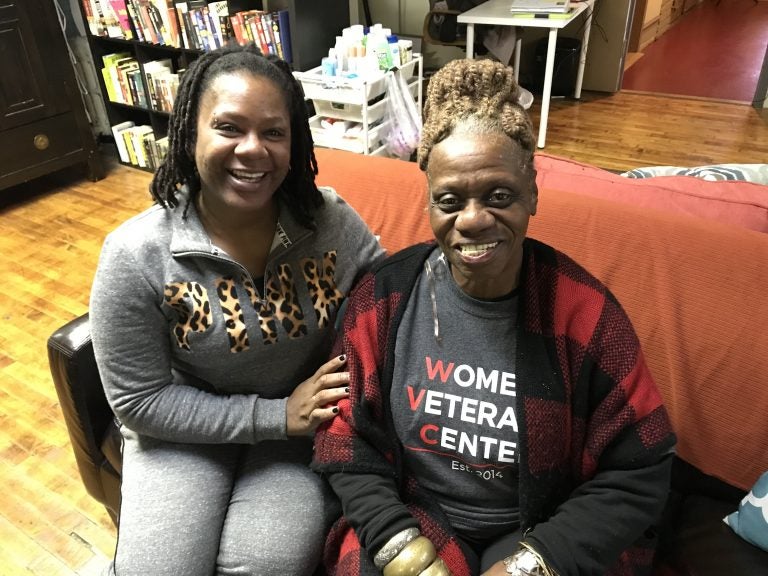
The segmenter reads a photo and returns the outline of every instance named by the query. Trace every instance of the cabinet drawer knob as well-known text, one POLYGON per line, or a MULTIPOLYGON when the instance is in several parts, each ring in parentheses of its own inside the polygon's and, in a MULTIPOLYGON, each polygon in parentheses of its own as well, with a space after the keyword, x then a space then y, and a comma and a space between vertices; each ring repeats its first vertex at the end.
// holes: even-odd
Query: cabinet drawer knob
POLYGON ((45 150, 49 147, 50 143, 49 138, 44 134, 39 134, 34 137, 33 142, 36 149, 41 150, 45 150))

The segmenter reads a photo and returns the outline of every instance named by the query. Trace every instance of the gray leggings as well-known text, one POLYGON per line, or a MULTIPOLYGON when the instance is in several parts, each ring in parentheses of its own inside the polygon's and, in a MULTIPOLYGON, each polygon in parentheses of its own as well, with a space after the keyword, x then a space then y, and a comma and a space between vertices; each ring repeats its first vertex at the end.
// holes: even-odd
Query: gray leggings
POLYGON ((311 456, 311 441, 307 439, 262 442, 256 445, 198 445, 171 443, 139 435, 123 427, 124 442, 121 510, 113 572, 117 576, 230 576, 311 575, 319 562, 327 529, 339 511, 334 495, 307 466, 311 456))

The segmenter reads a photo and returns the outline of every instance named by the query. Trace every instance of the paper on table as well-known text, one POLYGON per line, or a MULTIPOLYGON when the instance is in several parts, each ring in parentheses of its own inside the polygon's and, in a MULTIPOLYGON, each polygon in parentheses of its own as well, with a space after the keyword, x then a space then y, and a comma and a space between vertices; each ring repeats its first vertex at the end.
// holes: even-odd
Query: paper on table
POLYGON ((533 12, 556 13, 567 13, 570 8, 570 0, 511 0, 510 11, 515 12, 533 12))

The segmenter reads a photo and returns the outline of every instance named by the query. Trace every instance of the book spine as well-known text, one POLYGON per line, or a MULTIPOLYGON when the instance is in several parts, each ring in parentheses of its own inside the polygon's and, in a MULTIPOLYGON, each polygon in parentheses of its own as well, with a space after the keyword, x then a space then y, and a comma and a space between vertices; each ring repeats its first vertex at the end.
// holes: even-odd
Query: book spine
POLYGON ((255 31, 254 22, 253 24, 254 16, 252 13, 250 13, 244 16, 243 25, 244 34, 245 34, 247 42, 256 43, 258 44, 258 38, 255 31))
POLYGON ((194 16, 191 9, 187 9, 182 13, 190 42, 190 47, 197 50, 201 49, 202 43, 198 33, 194 16))
POLYGON ((137 81, 136 77, 138 73, 138 69, 131 69, 124 72, 125 81, 130 95, 130 104, 134 106, 140 106, 140 100, 138 92, 137 81))
POLYGON ((175 6, 176 17, 178 18, 181 39, 184 45, 184 48, 191 49, 195 47, 192 42, 191 34, 188 29, 187 6, 185 2, 177 2, 175 6))
POLYGON ((123 103, 127 103, 124 93, 122 85, 120 79, 118 71, 117 66, 109 66, 108 71, 110 78, 111 84, 113 88, 114 96, 113 102, 123 103))
POLYGON ((150 132, 142 135, 142 145, 144 153, 147 163, 147 167, 154 171, 157 167, 156 159, 153 152, 154 134, 150 132))
POLYGON ((153 31, 153 43, 163 45, 166 43, 163 33, 164 26, 162 21, 162 17, 157 6, 149 1, 147 6, 151 27, 153 31))
POLYGON ((145 42, 158 44, 158 39, 151 15, 147 4, 139 4, 139 14, 141 19, 144 32, 145 42))
POLYGON ((277 12, 271 13, 272 30, 272 34, 277 54, 279 58, 285 60, 280 33, 278 16, 277 12))
POLYGON ((229 12, 228 4, 226 0, 217 0, 217 1, 209 3, 209 8, 212 12, 212 16, 215 22, 217 31, 218 31, 221 45, 228 45, 234 37, 229 12))
POLYGON ((284 60, 289 63, 292 63, 292 48, 290 34, 290 18, 288 10, 278 10, 278 18, 279 28, 284 56, 284 60))
POLYGON ((199 35, 202 41, 202 49, 205 51, 209 51, 216 48, 210 33, 207 14, 207 10, 201 8, 196 11, 196 17, 199 35))
POLYGON ((104 14, 103 9, 98 0, 90 0, 91 8, 91 19, 89 22, 89 29, 94 36, 107 36, 106 28, 104 26, 104 14))
POLYGON ((131 26, 127 7, 126 0, 110 0, 111 7, 117 17, 120 28, 122 33, 122 37, 127 40, 133 40, 133 34, 131 26))
POLYGON ((130 163, 130 158, 121 132, 135 124, 131 121, 127 121, 120 124, 112 126, 111 129, 120 161, 126 163, 130 163))
POLYGON ((211 49, 217 48, 222 46, 221 33, 218 23, 218 18, 213 11, 212 12, 208 6, 203 9, 204 22, 207 29, 212 47, 211 49))
POLYGON ((93 8, 91 4, 91 0, 81 0, 81 4, 84 17, 89 29, 89 33, 92 35, 97 35, 98 27, 97 23, 94 17, 93 8))
POLYGON ((169 17, 166 0, 154 0, 154 5, 159 33, 159 37, 161 37, 161 44, 171 46, 175 46, 171 31, 171 27, 169 17))
POLYGON ((135 34, 137 40, 141 42, 145 42, 146 40, 144 36, 143 28, 140 21, 138 8, 135 0, 127 0, 127 9, 135 34))
POLYGON ((108 100, 112 102, 118 102, 117 98, 115 86, 110 67, 105 66, 101 71, 106 91, 108 96, 108 100))
POLYGON ((271 19, 270 13, 264 13, 261 17, 262 24, 262 28, 264 32, 265 41, 267 45, 267 49, 269 54, 276 55, 277 51, 274 43, 271 19))
POLYGON ((262 21, 262 14, 263 13, 259 12, 254 19, 257 38, 262 52, 265 55, 269 53, 269 51, 264 32, 262 21))
POLYGON ((174 5, 173 0, 166 0, 166 12, 168 17, 168 21, 170 29, 170 33, 173 45, 173 46, 178 48, 182 47, 182 41, 178 16, 174 5))
POLYGON ((174 8, 174 9, 178 22, 180 42, 182 48, 191 48, 188 35, 186 28, 186 24, 184 20, 183 15, 179 10, 178 7, 174 8))
POLYGON ((157 103, 157 99, 155 89, 153 72, 145 72, 146 86, 146 90, 148 95, 149 107, 154 110, 158 110, 157 103))
POLYGON ((131 132, 131 137, 132 145, 137 162, 137 166, 144 168, 147 166, 146 161, 144 154, 142 142, 142 138, 143 132, 138 127, 131 132))
POLYGON ((236 41, 241 45, 245 45, 248 40, 243 28, 243 22, 242 13, 238 12, 230 17, 231 25, 236 41))
POLYGON ((115 102, 125 104, 129 104, 126 96, 125 89, 121 80, 119 70, 115 67, 111 67, 110 72, 115 93, 115 102))
POLYGON ((287 10, 277 10, 277 18, 280 29, 280 41, 283 45, 283 50, 284 60, 289 63, 293 62, 293 51, 291 47, 291 17, 287 10))
POLYGON ((222 41, 224 45, 228 45, 234 42, 237 42, 232 23, 232 21, 229 16, 219 16, 219 21, 220 27, 222 34, 222 41))

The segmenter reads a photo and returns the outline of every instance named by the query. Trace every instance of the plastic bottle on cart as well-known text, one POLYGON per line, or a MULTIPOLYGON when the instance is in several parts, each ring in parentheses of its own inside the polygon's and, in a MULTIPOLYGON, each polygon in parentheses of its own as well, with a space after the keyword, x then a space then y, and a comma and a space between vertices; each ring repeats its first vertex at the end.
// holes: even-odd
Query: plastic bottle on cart
POLYGON ((391 66, 391 61, 388 43, 386 37, 381 30, 373 34, 373 36, 369 35, 369 38, 367 46, 368 50, 372 50, 376 56, 378 61, 378 66, 380 70, 388 70, 391 66))
POLYGON ((398 37, 395 35, 391 35, 387 37, 389 54, 392 67, 398 67, 402 64, 400 51, 398 41, 398 37))
POLYGON ((366 49, 361 61, 362 63, 362 69, 358 68, 358 74, 368 79, 374 78, 380 75, 379 62, 376 53, 370 50, 366 49))
POLYGON ((328 56, 321 58, 321 72, 324 77, 332 77, 337 75, 337 66, 336 53, 334 48, 329 48, 328 56))
POLYGON ((334 47, 336 59, 336 75, 342 75, 348 69, 346 44, 345 39, 341 36, 336 36, 336 41, 334 47))
POLYGON ((398 42, 401 64, 404 64, 411 61, 413 57, 413 40, 401 39, 398 42))

